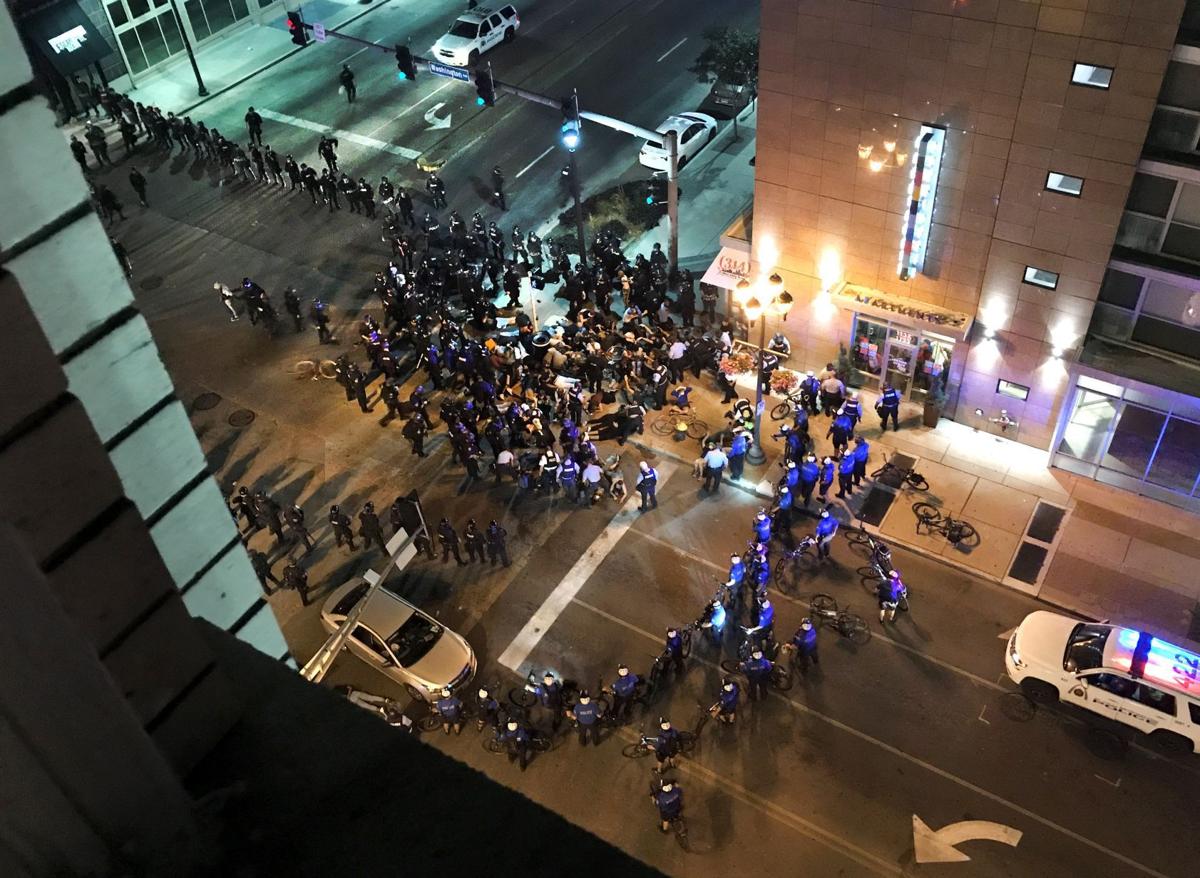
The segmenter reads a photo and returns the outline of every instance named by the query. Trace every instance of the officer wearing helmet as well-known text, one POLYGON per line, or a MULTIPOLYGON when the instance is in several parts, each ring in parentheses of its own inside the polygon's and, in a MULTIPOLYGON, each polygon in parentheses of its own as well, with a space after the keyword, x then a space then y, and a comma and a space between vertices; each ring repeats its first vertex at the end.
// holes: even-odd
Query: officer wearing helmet
POLYGON ((631 671, 625 664, 618 666, 617 677, 614 681, 611 688, 613 698, 611 716, 613 722, 616 723, 628 717, 630 705, 636 693, 639 677, 631 671))
POLYGON ((906 595, 906 587, 901 578, 898 570, 892 569, 886 579, 882 579, 877 589, 877 593, 880 610, 880 622, 894 621, 897 608, 906 595))
POLYGON ((736 719, 736 711, 741 689, 731 677, 723 678, 716 703, 710 709, 710 713, 715 716, 718 721, 724 724, 733 724, 736 719))
POLYGON ((838 520, 831 514, 829 508, 824 508, 820 515, 815 534, 818 541, 817 546, 819 559, 830 559, 830 547, 838 528, 838 520))
POLYGON ((598 734, 600 721, 603 711, 602 705, 591 698, 589 691, 585 689, 580 691, 578 700, 570 712, 571 717, 578 727, 580 744, 586 747, 589 737, 594 745, 598 745, 599 741, 598 734))
POLYGON ((685 672, 682 638, 676 626, 667 627, 664 652, 676 673, 681 677, 685 672))
POLYGON ((330 506, 329 521, 335 536, 336 546, 340 548, 345 540, 351 550, 355 550, 354 536, 351 528, 352 523, 349 517, 341 511, 337 504, 330 506))
POLYGON ((654 743, 654 747, 657 764, 656 771, 660 774, 669 769, 674 767, 674 759, 680 751, 680 734, 666 717, 660 717, 658 722, 659 726, 659 731, 654 743))
POLYGON ((817 630, 811 619, 806 616, 801 622, 792 639, 792 644, 795 648, 796 661, 801 672, 807 674, 809 663, 819 665, 817 630))
POLYGON ((442 720, 442 727, 445 734, 449 735, 452 729, 456 735, 461 733, 463 722, 463 706, 461 700, 454 695, 449 687, 441 689, 441 696, 435 703, 435 709, 442 720))
POLYGON ((741 668, 748 680, 748 696, 751 701, 758 701, 765 695, 766 689, 774 663, 765 657, 762 649, 756 647, 751 653, 749 658, 741 664, 741 668))
POLYGON ((481 686, 476 695, 476 722, 478 731, 482 731, 485 726, 490 725, 494 728, 498 728, 500 724, 499 703, 487 686, 481 686))
POLYGON ((664 778, 654 792, 651 797, 658 810, 661 832, 668 833, 672 822, 681 818, 683 809, 682 789, 675 781, 664 778))

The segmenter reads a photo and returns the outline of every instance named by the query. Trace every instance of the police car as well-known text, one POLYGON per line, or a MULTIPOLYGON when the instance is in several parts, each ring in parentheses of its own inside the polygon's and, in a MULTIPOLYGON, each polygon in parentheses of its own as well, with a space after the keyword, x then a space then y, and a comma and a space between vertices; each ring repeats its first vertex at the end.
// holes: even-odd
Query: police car
POLYGON ((475 65, 481 55, 500 43, 512 41, 520 24, 517 12, 511 4, 497 9, 478 7, 459 16, 444 35, 437 40, 430 50, 433 58, 442 63, 461 67, 475 65))
POLYGON ((1005 656, 1006 671, 1030 699, 1039 703, 1067 702, 1143 732, 1164 752, 1189 753, 1200 751, 1200 655, 1141 631, 1109 624, 1083 622, 1055 613, 1039 610, 1027 616, 1009 639, 1005 656))

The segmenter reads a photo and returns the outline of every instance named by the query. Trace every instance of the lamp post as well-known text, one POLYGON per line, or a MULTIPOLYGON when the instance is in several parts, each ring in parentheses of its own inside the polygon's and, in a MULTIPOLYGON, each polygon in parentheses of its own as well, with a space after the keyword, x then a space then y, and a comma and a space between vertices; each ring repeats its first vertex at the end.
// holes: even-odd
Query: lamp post
POLYGON ((753 440, 747 454, 747 461, 754 466, 762 465, 766 460, 761 441, 761 423, 763 404, 762 362, 765 351, 765 341, 766 315, 769 310, 781 318, 785 318, 793 303, 793 298, 785 289, 782 277, 776 272, 772 274, 758 292, 745 278, 739 281, 733 295, 735 300, 751 324, 759 320, 759 351, 756 374, 755 414, 753 440))

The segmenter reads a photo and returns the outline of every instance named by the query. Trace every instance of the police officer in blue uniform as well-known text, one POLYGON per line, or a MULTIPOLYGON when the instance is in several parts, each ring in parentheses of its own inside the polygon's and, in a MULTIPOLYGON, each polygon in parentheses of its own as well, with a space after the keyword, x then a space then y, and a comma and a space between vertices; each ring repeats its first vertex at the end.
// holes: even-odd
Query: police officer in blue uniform
POLYGON ((789 533, 792 521, 793 495, 787 484, 780 486, 776 509, 773 515, 777 534, 785 535, 789 533))
POLYGON ((800 384, 801 405, 809 414, 816 415, 820 412, 820 382, 815 376, 813 371, 807 371, 805 377, 800 384))
POLYGON ((531 749, 531 737, 529 732, 516 718, 510 718, 506 724, 503 738, 510 762, 519 760, 521 772, 525 771, 529 761, 531 749))
POLYGON ((602 705, 592 700, 587 690, 582 690, 571 714, 578 727, 580 744, 586 747, 589 737, 593 744, 598 746, 599 740, 598 732, 600 720, 602 715, 602 705))
POLYGON ((580 473, 578 465, 572 456, 567 455, 559 466, 557 476, 567 497, 577 502, 579 494, 578 486, 580 473))
POLYGON ((681 677, 685 674, 685 668, 682 639, 677 628, 673 626, 667 629, 664 651, 675 672, 681 677))
POLYGON ((819 665, 817 630, 810 618, 805 617, 792 638, 792 643, 795 648, 796 661, 802 674, 807 674, 809 664, 819 665))
POLYGON ((670 830, 670 824, 682 817, 683 806, 682 789, 675 781, 663 779, 651 797, 657 808, 659 816, 661 832, 666 833, 670 830))
POLYGON ((827 438, 831 438, 833 447, 836 454, 842 454, 846 449, 853 432, 853 424, 850 418, 844 414, 838 414, 833 420, 827 434, 827 438))
POLYGON ((772 523, 771 518, 765 509, 760 509, 753 520, 752 525, 756 540, 761 543, 766 543, 770 540, 772 529, 772 523))
POLYGON ((634 697, 639 678, 636 674, 632 673, 628 667, 622 664, 618 666, 617 676, 612 685, 611 689, 613 698, 610 716, 613 723, 619 723, 628 717, 630 710, 630 705, 634 697))
POLYGON ((534 688, 534 692, 541 707, 550 714, 552 732, 557 732, 561 725, 564 713, 562 685, 550 672, 546 672, 543 678, 542 683, 534 688))
POLYGON ((820 468, 814 455, 808 455, 800 466, 798 479, 800 492, 803 497, 805 507, 807 508, 811 500, 813 492, 820 476, 820 468))
POLYGON ((835 470, 835 466, 832 458, 826 456, 821 464, 819 482, 819 495, 821 502, 826 502, 828 498, 828 492, 833 482, 835 470))
POLYGON ((869 456, 869 445, 866 439, 861 436, 855 437, 855 446, 850 452, 854 461, 853 483, 855 487, 859 486, 866 477, 866 467, 869 456))
POLYGON ((881 431, 886 431, 889 418, 891 419, 894 431, 898 431, 898 411, 900 403, 900 394, 891 384, 884 382, 882 393, 876 404, 876 410, 881 420, 881 431))
POLYGON ((652 508, 657 508, 656 488, 658 478, 656 470, 645 461, 641 461, 639 465, 639 473, 636 487, 641 497, 641 504, 639 511, 646 511, 652 508))
POLYGON ((853 456, 849 451, 843 452, 838 462, 838 476, 839 490, 835 497, 844 498, 849 494, 853 494, 853 480, 855 468, 855 461, 853 456))
POLYGON ((766 658, 762 650, 755 648, 747 660, 742 663, 741 668, 748 680, 748 696, 751 701, 758 701, 765 695, 766 689, 773 666, 772 662, 766 658))
POLYGON ((741 689, 730 677, 724 677, 722 682, 717 701, 710 710, 719 723, 730 724, 736 722, 736 711, 741 689))
POLYGON ((674 759, 680 749, 680 739, 678 731, 674 729, 669 720, 664 717, 659 717, 659 732, 655 740, 654 746, 657 763, 656 772, 661 774, 665 771, 674 767, 674 759))
POLYGON ((782 481, 794 494, 800 479, 800 472, 797 460, 788 460, 785 466, 782 481))
POLYGON ((862 416, 861 406, 856 392, 849 392, 848 397, 839 410, 839 414, 846 416, 851 421, 851 433, 855 429, 862 416))
POLYGON ((444 734, 449 735, 452 728, 456 735, 461 733, 463 722, 463 706, 461 700, 456 697, 449 688, 442 688, 441 696, 435 703, 435 708, 442 720, 444 734))
POLYGON ((476 700, 477 731, 482 731, 485 726, 490 725, 495 729, 500 726, 499 703, 487 687, 483 686, 477 691, 476 700))
POLYGON ((838 528, 838 520, 830 514, 829 509, 823 509, 816 527, 818 559, 830 559, 830 546, 838 528))

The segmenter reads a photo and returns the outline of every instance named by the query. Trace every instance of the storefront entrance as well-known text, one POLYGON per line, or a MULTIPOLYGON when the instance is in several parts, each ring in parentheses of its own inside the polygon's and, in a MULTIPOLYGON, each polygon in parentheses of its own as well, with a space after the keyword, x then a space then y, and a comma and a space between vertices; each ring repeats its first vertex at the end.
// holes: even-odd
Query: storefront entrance
POLYGON ((903 397, 915 402, 923 402, 932 387, 939 386, 944 390, 949 373, 954 345, 953 339, 856 313, 850 353, 852 367, 851 383, 879 393, 883 382, 891 384, 903 397))

